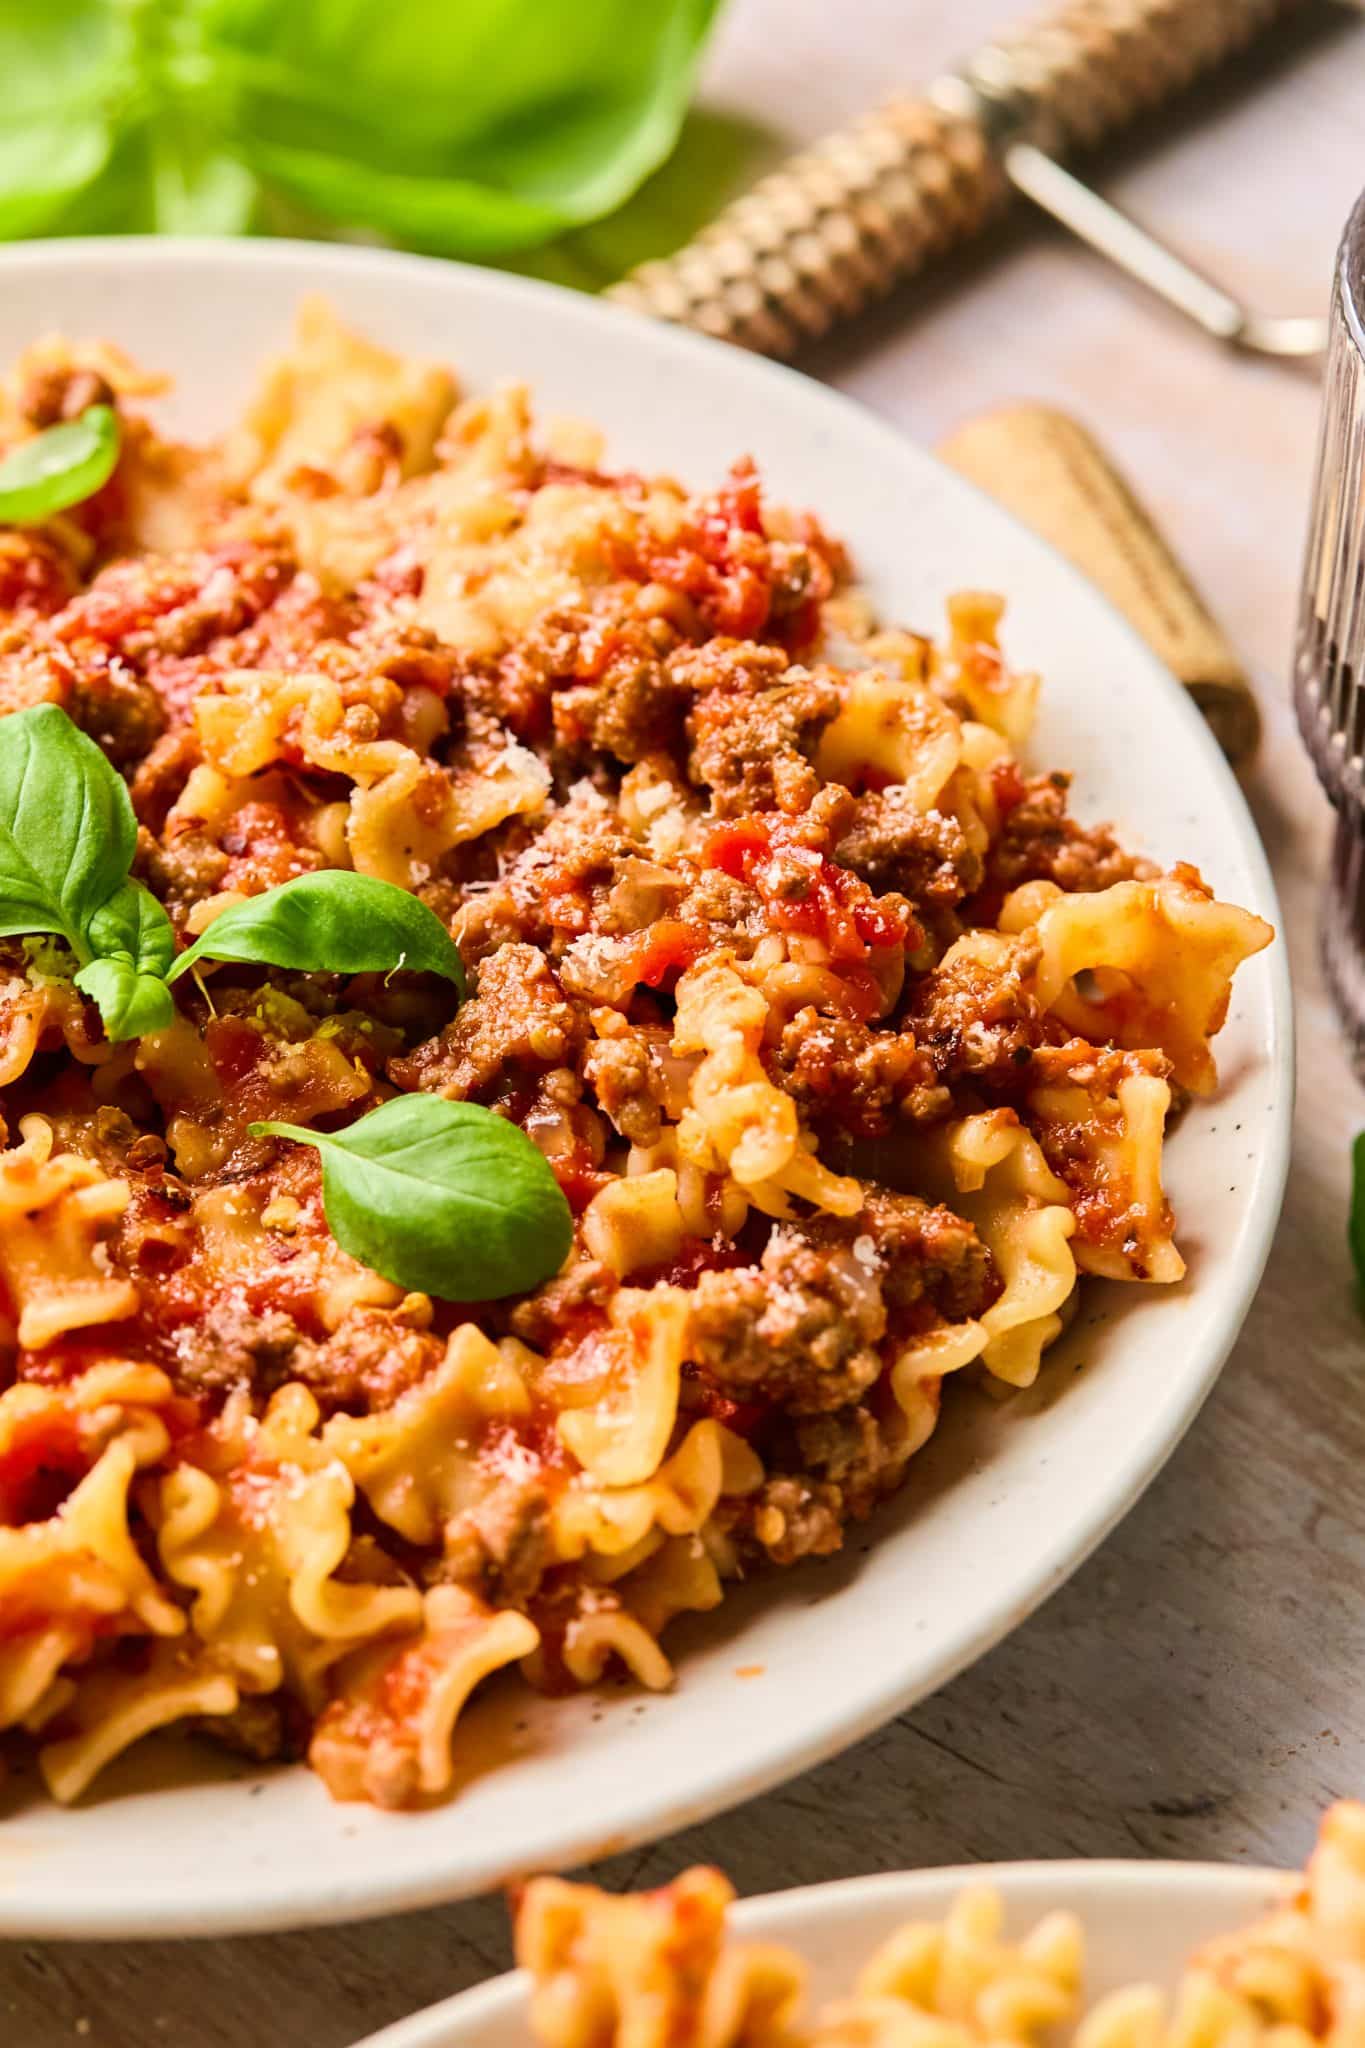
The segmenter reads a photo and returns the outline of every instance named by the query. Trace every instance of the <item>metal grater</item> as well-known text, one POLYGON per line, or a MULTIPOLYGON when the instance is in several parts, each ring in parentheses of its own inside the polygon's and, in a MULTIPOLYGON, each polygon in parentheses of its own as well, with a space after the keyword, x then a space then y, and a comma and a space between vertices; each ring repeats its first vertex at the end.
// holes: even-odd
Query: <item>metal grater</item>
POLYGON ((1306 0, 1066 0, 1058 9, 996 39, 920 97, 898 97, 811 147, 752 188, 674 256, 644 265, 610 290, 618 301, 766 354, 788 357, 984 226, 1016 192, 1023 194, 1219 339, 1275 356, 1315 354, 1325 346, 1324 322, 1251 310, 1135 223, 1064 167, 1062 156, 1095 144, 1166 101, 1306 0))

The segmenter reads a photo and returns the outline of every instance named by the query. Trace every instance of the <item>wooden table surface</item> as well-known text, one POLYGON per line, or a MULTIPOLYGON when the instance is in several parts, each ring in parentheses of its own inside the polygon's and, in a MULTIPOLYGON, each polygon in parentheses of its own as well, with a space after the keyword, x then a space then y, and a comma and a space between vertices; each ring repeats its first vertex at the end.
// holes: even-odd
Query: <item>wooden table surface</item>
MULTIPOLYGON (((1349 1138, 1365 1114, 1327 1009, 1315 955, 1315 894, 1324 859, 1326 812, 1297 743, 1286 695, 1293 604, 1317 413, 1311 373, 1228 357, 1043 225, 1020 220, 984 249, 824 346, 804 363, 927 442, 987 403, 1036 395, 1071 409, 1098 431, 1138 485, 1256 673, 1267 737, 1247 787, 1278 875, 1298 999, 1300 1060, 1294 1159, 1284 1217, 1262 1289, 1216 1393, 1165 1472, 1108 1543, 1036 1617, 943 1693, 822 1769, 736 1812, 602 1867, 613 1886, 659 1882, 695 1858, 721 1861, 746 1892, 907 1865, 1057 1855, 1300 1860, 1325 1800, 1365 1789, 1365 1482, 1365 1335, 1353 1304, 1343 1239, 1349 1138)), ((506 1966, 505 1912, 496 1899, 328 1932, 174 1944, 15 1944, 0 1952, 0 2042, 7 2048, 286 2048, 345 2048, 373 2029, 506 1966)), ((1108 186, 1193 256, 1271 309, 1317 311, 1324 302, 1336 235, 1365 173, 1365 23, 1345 16, 1293 33, 1276 69, 1258 61, 1202 102, 1202 118, 1172 118, 1108 167, 1108 186)), ((717 181, 824 130, 900 82, 926 77, 1019 9, 1013 0, 732 0, 708 64, 689 162, 717 181)))

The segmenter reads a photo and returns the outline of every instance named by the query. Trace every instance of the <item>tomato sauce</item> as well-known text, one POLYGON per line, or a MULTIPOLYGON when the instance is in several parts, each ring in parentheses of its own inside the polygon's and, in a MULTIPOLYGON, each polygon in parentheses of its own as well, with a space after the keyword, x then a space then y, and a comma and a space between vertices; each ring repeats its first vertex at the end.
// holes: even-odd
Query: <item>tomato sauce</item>
POLYGON ((887 947, 916 948, 922 937, 902 902, 880 900, 864 880, 799 840, 799 826, 760 816, 715 826, 706 841, 705 862, 758 890, 770 929, 820 939, 834 962, 863 961, 873 949, 887 947))

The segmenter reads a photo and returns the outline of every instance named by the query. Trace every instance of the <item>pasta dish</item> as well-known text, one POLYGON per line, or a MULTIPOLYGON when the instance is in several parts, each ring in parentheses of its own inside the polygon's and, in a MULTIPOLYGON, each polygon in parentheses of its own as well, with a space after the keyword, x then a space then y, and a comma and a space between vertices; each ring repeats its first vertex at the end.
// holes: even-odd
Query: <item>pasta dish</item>
POLYGON ((1001 653, 999 598, 960 592, 937 639, 878 623, 818 519, 771 505, 747 461, 708 492, 608 467, 599 435, 576 423, 537 428, 522 387, 462 398, 445 369, 393 357, 310 303, 234 429, 205 448, 164 439, 145 413, 160 384, 105 343, 37 342, 5 384, 0 424, 0 1728, 65 1802, 141 1735, 177 1723, 257 1759, 306 1757, 337 1798, 416 1806, 449 1788, 457 1717, 476 1686, 509 1665, 546 1690, 592 1685, 611 1667, 663 1688, 669 1620, 715 1607, 739 1576, 835 1552, 931 1437, 950 1376, 1028 1387, 1087 1275, 1167 1286, 1184 1274, 1160 1171, 1167 1116, 1216 1082, 1212 1049, 1236 968, 1272 934, 1181 864, 1164 872, 1068 814, 1066 776, 1020 765, 1039 683, 1001 653))
POLYGON ((803 2011, 805 1972, 801 1958, 785 1945, 729 1942, 725 1922, 733 1891, 718 1870, 697 1867, 658 1892, 619 1897, 547 1877, 526 1886, 517 1921, 517 1957, 531 1977, 531 2033, 541 2048, 989 2048, 1034 2048, 1064 2037, 1081 2048, 1349 2048, 1359 2040, 1362 1973, 1365 1968, 1365 1805, 1343 1801, 1327 1812, 1301 1886, 1258 1921, 1206 1945, 1189 1960, 1169 1997, 1151 1983, 1120 1988, 1083 2013, 1084 1929, 1073 1912, 1050 1912, 1017 1941, 1005 1937, 1002 1899, 986 1884, 964 1889, 942 1920, 906 1922, 862 1964, 848 1995, 810 2018, 803 2011))

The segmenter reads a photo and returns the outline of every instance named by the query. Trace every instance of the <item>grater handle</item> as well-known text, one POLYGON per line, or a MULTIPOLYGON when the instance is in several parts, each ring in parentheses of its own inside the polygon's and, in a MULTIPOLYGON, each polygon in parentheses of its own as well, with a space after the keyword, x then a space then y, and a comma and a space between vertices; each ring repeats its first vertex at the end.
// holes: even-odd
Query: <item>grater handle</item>
POLYGON ((993 41, 925 98, 900 97, 825 138, 760 182, 672 257, 644 265, 611 288, 609 295, 624 304, 770 355, 784 357, 870 304, 953 246, 971 237, 1003 209, 1011 193, 1007 145, 1026 144, 1049 157, 1093 144, 1168 99, 1302 0, 1064 0, 1058 9, 993 41))

